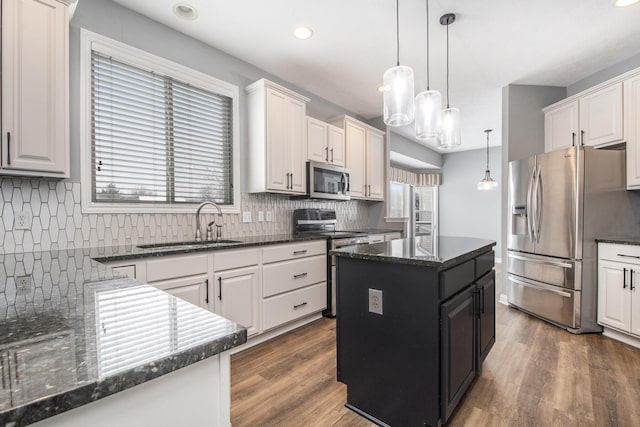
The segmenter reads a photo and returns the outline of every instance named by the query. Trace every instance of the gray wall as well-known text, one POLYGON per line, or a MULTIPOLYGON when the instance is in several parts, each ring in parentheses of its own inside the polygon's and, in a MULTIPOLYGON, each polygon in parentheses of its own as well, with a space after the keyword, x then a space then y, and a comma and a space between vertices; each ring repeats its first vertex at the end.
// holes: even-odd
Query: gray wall
POLYGON ((467 236, 494 240, 498 243, 495 249, 496 258, 500 258, 501 250, 501 208, 500 191, 504 182, 500 180, 501 172, 501 147, 491 147, 490 152, 490 164, 491 176, 498 181, 499 186, 497 190, 491 191, 477 191, 477 184, 484 176, 486 165, 486 149, 481 149, 447 154, 443 155, 442 178, 442 184, 439 190, 439 225, 440 235, 447 236, 467 236))
MULTIPOLYGON (((323 120, 342 114, 349 114, 357 118, 362 118, 326 100, 297 87, 252 65, 143 16, 109 0, 80 0, 70 26, 70 107, 71 161, 71 181, 80 181, 80 167, 79 152, 80 136, 79 109, 80 87, 80 28, 84 28, 202 72, 238 86, 240 90, 240 138, 241 154, 246 152, 248 129, 245 86, 261 78, 269 79, 310 98, 307 108, 307 115, 323 120)), ((242 162, 241 171, 247 171, 246 156, 241 155, 242 162)), ((241 177, 245 189, 246 176, 241 177)))
POLYGON ((633 69, 640 67, 640 53, 591 75, 579 81, 572 84, 567 87, 567 96, 571 96, 589 88, 633 69))
POLYGON ((430 164, 438 168, 441 167, 443 162, 441 154, 432 150, 425 146, 408 139, 402 135, 392 132, 388 132, 389 150, 396 152, 430 164))

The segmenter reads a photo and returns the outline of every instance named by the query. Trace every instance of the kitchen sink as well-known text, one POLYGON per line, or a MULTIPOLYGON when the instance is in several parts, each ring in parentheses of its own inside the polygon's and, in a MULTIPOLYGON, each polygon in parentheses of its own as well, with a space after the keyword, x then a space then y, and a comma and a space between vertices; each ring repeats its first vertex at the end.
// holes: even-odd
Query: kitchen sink
POLYGON ((165 243, 158 243, 152 244, 138 245, 137 247, 141 249, 160 250, 183 249, 193 249, 211 247, 216 247, 222 245, 232 244, 237 243, 242 243, 242 241, 234 240, 220 239, 222 240, 200 241, 188 241, 165 243))

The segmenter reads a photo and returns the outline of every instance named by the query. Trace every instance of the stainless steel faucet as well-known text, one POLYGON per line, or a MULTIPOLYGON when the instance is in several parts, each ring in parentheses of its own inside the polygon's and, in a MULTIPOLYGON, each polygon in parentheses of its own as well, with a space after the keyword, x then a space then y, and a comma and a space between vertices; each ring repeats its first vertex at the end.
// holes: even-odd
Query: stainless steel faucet
POLYGON ((210 222, 208 225, 206 239, 211 240, 213 239, 211 227, 214 223, 216 226, 216 240, 221 240, 222 216, 222 212, 220 207, 215 203, 211 201, 203 201, 198 207, 196 213, 196 226, 195 241, 201 241, 200 220, 200 213, 203 207, 209 205, 213 206, 217 209, 218 219, 219 224, 215 223, 215 220, 210 222))

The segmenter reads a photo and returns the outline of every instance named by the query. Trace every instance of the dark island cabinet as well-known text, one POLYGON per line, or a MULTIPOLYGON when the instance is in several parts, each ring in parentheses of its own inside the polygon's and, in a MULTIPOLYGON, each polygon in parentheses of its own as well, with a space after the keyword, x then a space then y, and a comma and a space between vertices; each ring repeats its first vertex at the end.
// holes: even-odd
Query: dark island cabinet
POLYGON ((442 367, 441 371, 442 415, 442 421, 445 423, 476 376, 476 318, 477 314, 476 305, 476 291, 473 285, 448 300, 441 305, 441 355, 442 367))
POLYGON ((380 426, 406 427, 419 426, 439 426, 448 420, 472 383, 495 340, 495 307, 494 242, 470 238, 438 237, 439 257, 424 256, 426 241, 418 239, 404 239, 371 245, 350 246, 331 252, 337 258, 337 379, 347 385, 347 407, 380 426))
POLYGON ((482 277, 476 282, 477 301, 476 310, 478 322, 477 327, 477 348, 478 352, 476 360, 476 370, 480 371, 483 363, 495 342, 495 314, 496 296, 495 271, 491 271, 482 277))

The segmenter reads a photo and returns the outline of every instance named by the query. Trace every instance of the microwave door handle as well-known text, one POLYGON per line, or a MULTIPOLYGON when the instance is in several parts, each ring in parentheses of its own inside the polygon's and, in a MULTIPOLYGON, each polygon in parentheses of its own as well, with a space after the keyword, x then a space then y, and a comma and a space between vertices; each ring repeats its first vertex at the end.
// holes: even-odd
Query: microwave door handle
POLYGON ((342 173, 342 177, 341 179, 342 183, 342 187, 345 191, 345 194, 349 192, 350 190, 350 183, 348 175, 346 173, 342 173))

